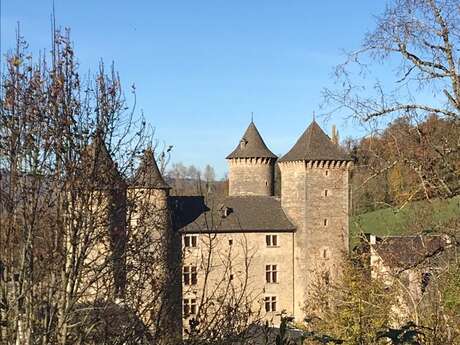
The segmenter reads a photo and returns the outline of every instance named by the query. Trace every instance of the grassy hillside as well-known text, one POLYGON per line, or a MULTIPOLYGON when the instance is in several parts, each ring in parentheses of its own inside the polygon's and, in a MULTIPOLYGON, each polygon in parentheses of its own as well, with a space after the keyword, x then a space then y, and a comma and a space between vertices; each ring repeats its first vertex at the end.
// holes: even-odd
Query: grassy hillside
POLYGON ((358 237, 361 232, 379 235, 401 235, 413 233, 428 232, 434 232, 437 230, 436 226, 455 217, 460 217, 460 197, 456 197, 448 200, 435 200, 430 203, 426 201, 420 201, 411 203, 401 210, 393 208, 387 208, 359 215, 352 217, 350 221, 350 241, 352 246, 357 243, 358 237))

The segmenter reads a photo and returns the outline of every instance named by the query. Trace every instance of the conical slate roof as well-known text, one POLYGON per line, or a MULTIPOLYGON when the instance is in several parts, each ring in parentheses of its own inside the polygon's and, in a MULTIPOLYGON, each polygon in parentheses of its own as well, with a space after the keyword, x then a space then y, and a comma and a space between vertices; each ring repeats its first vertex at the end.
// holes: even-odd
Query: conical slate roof
POLYGON ((275 159, 278 157, 270 151, 264 142, 261 136, 254 123, 255 122, 251 122, 239 143, 232 153, 231 153, 226 157, 227 159, 242 158, 271 158, 275 159))
POLYGON ((114 188, 124 184, 124 180, 120 173, 107 148, 102 137, 96 134, 92 142, 87 146, 82 155, 82 163, 83 173, 88 177, 97 188, 114 188))
POLYGON ((314 120, 313 121, 289 152, 279 159, 279 162, 294 161, 332 160, 348 161, 352 158, 347 154, 338 146, 333 143, 329 137, 314 120))
POLYGON ((144 151, 144 155, 142 159, 139 167, 130 185, 131 188, 141 188, 164 189, 169 189, 170 187, 164 180, 159 169, 155 159, 154 154, 150 147, 144 151))

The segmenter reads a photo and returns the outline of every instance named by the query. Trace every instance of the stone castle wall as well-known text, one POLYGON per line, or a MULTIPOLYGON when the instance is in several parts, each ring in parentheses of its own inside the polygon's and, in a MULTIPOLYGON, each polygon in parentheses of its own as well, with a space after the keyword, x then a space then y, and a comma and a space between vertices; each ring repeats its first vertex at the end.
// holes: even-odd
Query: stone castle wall
MULTIPOLYGON (((294 279, 293 270, 293 243, 294 233, 251 232, 247 233, 189 234, 183 236, 197 236, 197 248, 183 248, 184 258, 183 266, 197 266, 197 285, 183 285, 183 298, 197 298, 197 305, 208 312, 207 319, 212 320, 213 310, 209 305, 213 305, 217 310, 224 303, 244 293, 245 299, 241 299, 241 307, 246 299, 251 302, 254 319, 261 318, 279 324, 279 314, 283 309, 292 314, 293 308, 293 283, 294 279), (266 283, 266 265, 277 265, 278 283, 266 283), (264 296, 277 296, 277 311, 266 313, 264 306, 264 296), (277 235, 278 245, 274 247, 266 247, 266 236, 270 234, 277 235)), ((184 327, 188 326, 188 320, 197 316, 192 315, 184 320, 184 327)))
POLYGON ((274 160, 269 158, 237 158, 237 159, 228 159, 229 167, 229 196, 248 195, 265 195, 269 196, 273 195, 274 189, 274 160))
POLYGON ((302 310, 306 302, 310 286, 317 279, 333 280, 338 274, 344 253, 348 251, 348 226, 349 194, 348 183, 350 162, 319 161, 317 162, 284 162, 280 164, 282 178, 281 187, 281 198, 282 206, 288 216, 297 228, 295 235, 294 248, 295 264, 294 268, 295 282, 295 306, 294 315, 298 318, 303 315, 302 310))

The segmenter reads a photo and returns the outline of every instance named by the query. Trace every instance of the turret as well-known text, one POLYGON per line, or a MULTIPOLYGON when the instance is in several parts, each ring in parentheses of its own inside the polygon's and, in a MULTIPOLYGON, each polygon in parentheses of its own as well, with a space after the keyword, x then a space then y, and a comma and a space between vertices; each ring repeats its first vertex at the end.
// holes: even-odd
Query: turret
MULTIPOLYGON (((146 149, 136 172, 128 187, 128 199, 131 207, 130 220, 131 232, 135 234, 141 231, 146 233, 142 236, 148 236, 153 246, 161 242, 161 250, 163 250, 166 259, 171 232, 169 207, 168 200, 170 188, 163 178, 154 157, 153 151, 149 148, 146 149)), ((158 246, 154 249, 158 251, 158 246)))
POLYGON ((85 278, 89 282, 93 281, 91 287, 86 290, 85 294, 90 298, 100 298, 108 296, 116 298, 122 298, 124 293, 126 278, 124 255, 126 240, 126 184, 105 144, 103 138, 100 134, 96 134, 91 142, 82 153, 81 159, 83 179, 82 191, 78 202, 83 213, 86 236, 90 239, 91 245, 88 251, 88 262, 91 262, 90 271, 84 274, 85 278), (107 265, 107 262, 111 262, 112 275, 107 275, 107 280, 101 278, 100 271, 102 266, 107 265), (107 256, 111 257, 111 261, 107 261, 107 256))
POLYGON ((344 254, 348 249, 349 193, 349 172, 351 165, 351 158, 323 132, 317 123, 313 121, 289 152, 278 161, 281 173, 281 204, 284 210, 297 229, 295 236, 295 270, 299 278, 295 282, 295 316, 301 315, 301 309, 305 306, 308 296, 309 286, 322 278, 325 284, 338 275, 344 254))
POLYGON ((229 196, 235 196, 254 195, 271 196, 274 192, 274 167, 277 157, 268 149, 254 123, 255 122, 251 122, 236 148, 226 157, 229 165, 229 196))
POLYGON ((155 290, 155 293, 142 296, 141 309, 145 308, 150 311, 145 317, 152 317, 156 319, 144 320, 150 324, 155 323, 156 343, 167 343, 167 340, 176 339, 181 334, 182 328, 181 318, 176 317, 181 314, 181 278, 180 271, 181 249, 180 235, 172 231, 169 201, 170 186, 165 182, 156 162, 152 148, 147 148, 144 153, 139 166, 128 188, 128 197, 131 208, 130 217, 131 236, 135 239, 133 243, 140 243, 140 250, 138 254, 142 253, 145 255, 135 255, 130 258, 129 266, 134 268, 133 276, 131 280, 137 282, 137 290, 142 283, 145 291, 155 290), (155 296, 157 300, 153 301, 151 296, 155 296), (136 272, 136 267, 140 268, 136 272))
POLYGON ((144 194, 142 198, 144 202, 147 201, 153 205, 159 210, 167 211, 167 200, 171 187, 165 182, 156 162, 152 149, 148 148, 144 151, 142 159, 133 179, 129 186, 130 191, 138 191, 144 194))

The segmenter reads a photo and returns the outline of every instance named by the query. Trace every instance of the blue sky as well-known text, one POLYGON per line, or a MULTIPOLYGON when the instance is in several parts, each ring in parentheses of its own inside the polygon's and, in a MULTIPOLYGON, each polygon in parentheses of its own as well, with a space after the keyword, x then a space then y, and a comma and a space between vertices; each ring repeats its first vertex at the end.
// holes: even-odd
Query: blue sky
MULTIPOLYGON (((344 60, 343 50, 352 50, 358 47, 366 31, 371 30, 374 24, 373 16, 382 13, 385 1, 329 1, 195 0, 179 1, 55 0, 57 22, 61 27, 71 27, 71 33, 83 71, 96 70, 100 58, 109 63, 114 60, 127 92, 132 83, 136 84, 138 109, 143 110, 148 120, 156 129, 156 139, 174 146, 172 161, 203 168, 207 164, 214 166, 219 177, 226 172, 225 156, 232 151, 249 123, 252 111, 256 124, 270 149, 277 154, 283 154, 291 147, 311 121, 313 111, 320 112, 321 91, 324 87, 333 86, 333 67, 344 60)), ((21 22, 21 30, 34 52, 49 46, 52 0, 2 0, 1 39, 3 53, 14 46, 16 22, 21 22)), ((328 122, 320 118, 320 123, 329 133, 332 123, 337 123, 342 138, 349 136, 357 137, 364 133, 356 124, 346 120, 343 114, 338 114, 328 122)))

